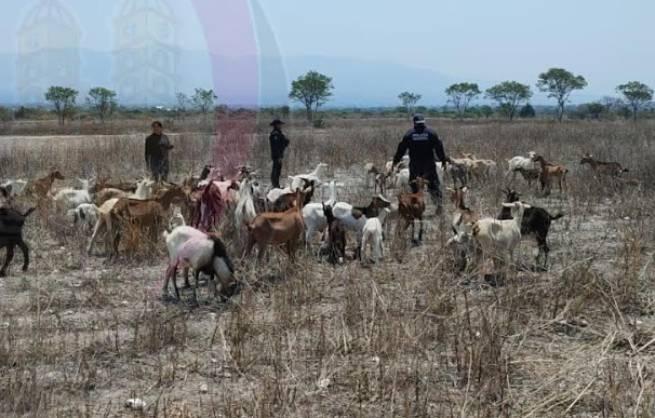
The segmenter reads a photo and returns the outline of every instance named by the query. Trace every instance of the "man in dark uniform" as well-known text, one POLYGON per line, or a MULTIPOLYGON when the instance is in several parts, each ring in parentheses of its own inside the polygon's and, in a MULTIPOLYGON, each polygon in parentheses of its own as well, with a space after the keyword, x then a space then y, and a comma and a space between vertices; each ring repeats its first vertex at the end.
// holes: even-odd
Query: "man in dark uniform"
POLYGON ((276 119, 270 124, 273 128, 269 138, 271 151, 271 156, 273 163, 271 178, 272 188, 280 188, 280 185, 279 181, 282 168, 282 162, 285 149, 289 146, 289 141, 282 132, 281 127, 285 123, 278 119, 276 119))
POLYGON ((428 189, 436 209, 437 216, 442 214, 442 195, 439 178, 436 169, 435 155, 442 163, 444 168, 449 159, 445 154, 443 145, 435 132, 427 127, 424 117, 420 115, 415 115, 413 119, 414 124, 414 128, 408 131, 398 146, 397 151, 393 159, 393 167, 397 165, 408 150, 410 159, 410 184, 415 194, 418 190, 416 182, 412 182, 419 176, 424 178, 428 183, 428 189))
POLYGON ((147 167, 153 179, 158 182, 161 181, 167 181, 167 178, 169 170, 169 151, 175 147, 171 145, 167 136, 163 134, 163 127, 160 121, 156 121, 151 124, 152 130, 152 134, 146 138, 145 145, 145 158, 147 167))

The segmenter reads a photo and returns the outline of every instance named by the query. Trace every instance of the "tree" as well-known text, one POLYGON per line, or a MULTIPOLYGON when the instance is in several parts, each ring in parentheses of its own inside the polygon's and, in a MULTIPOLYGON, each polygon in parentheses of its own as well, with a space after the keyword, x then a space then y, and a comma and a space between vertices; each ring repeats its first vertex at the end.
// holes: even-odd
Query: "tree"
POLYGON ((592 118, 592 119, 599 120, 601 115, 605 110, 605 106, 602 104, 598 102, 593 102, 586 105, 587 109, 587 110, 592 118))
POLYGON ((481 94, 479 87, 476 83, 470 83, 464 82, 451 85, 445 91, 450 98, 451 103, 452 102, 456 109, 459 117, 463 116, 472 100, 481 94))
POLYGON ((481 114, 486 118, 488 118, 492 116, 494 111, 492 107, 488 105, 481 105, 479 109, 481 114))
POLYGON ((310 71, 292 82, 289 98, 290 98, 304 105, 306 110, 306 115, 309 122, 312 122, 314 113, 332 96, 333 85, 332 84, 332 78, 326 76, 316 71, 310 71))
POLYGON ((511 121, 514 117, 518 106, 523 102, 527 101, 532 96, 532 92, 529 86, 513 81, 505 81, 486 90, 486 97, 496 101, 501 109, 511 121))
POLYGON ((587 86, 585 78, 579 75, 575 75, 567 70, 560 68, 550 68, 547 72, 539 74, 539 79, 536 86, 543 92, 549 92, 548 97, 557 99, 557 116, 560 123, 563 118, 566 103, 567 103, 571 94, 575 90, 580 90, 587 86))
MULTIPOLYGON (((201 113, 206 114, 213 108, 215 100, 217 99, 217 97, 212 89, 207 90, 200 88, 196 88, 194 94, 191 99, 191 102, 201 113)), ((178 99, 179 102, 179 96, 178 99)))
POLYGON ((88 104, 98 115, 102 123, 104 123, 105 119, 113 113, 117 106, 116 99, 116 92, 102 87, 98 87, 90 89, 86 100, 88 104))
POLYGON ((52 103, 58 116, 59 124, 64 125, 66 117, 70 117, 73 115, 78 91, 71 88, 58 86, 51 86, 45 94, 45 99, 52 103))
POLYGON ((533 118, 536 116, 536 112, 534 108, 531 104, 527 103, 529 104, 524 105, 519 112, 519 116, 522 118, 533 118))
POLYGON ((632 110, 633 119, 636 120, 639 110, 653 99, 653 89, 648 86, 647 85, 637 81, 633 81, 620 85, 617 87, 617 91, 622 94, 632 110))
POLYGON ((421 99, 422 95, 405 91, 398 95, 398 99, 399 98, 406 113, 411 118, 414 111, 414 108, 421 99))
POLYGON ((183 93, 177 93, 176 96, 177 104, 177 108, 178 112, 184 113, 187 112, 192 103, 191 99, 185 94, 183 93))

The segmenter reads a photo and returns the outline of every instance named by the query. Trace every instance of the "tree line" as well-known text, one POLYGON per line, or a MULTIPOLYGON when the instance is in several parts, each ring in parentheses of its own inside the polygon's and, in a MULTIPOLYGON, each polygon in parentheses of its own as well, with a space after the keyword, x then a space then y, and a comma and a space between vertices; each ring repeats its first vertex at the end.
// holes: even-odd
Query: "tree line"
MULTIPOLYGON (((463 82, 452 84, 444 91, 458 118, 463 118, 469 111, 474 101, 482 96, 498 105, 495 109, 487 105, 483 105, 476 108, 477 113, 489 118, 495 111, 511 120, 517 116, 524 117, 535 117, 535 111, 529 102, 533 95, 531 86, 514 81, 505 81, 488 88, 483 92, 477 83, 463 82)), ((294 80, 291 84, 289 98, 303 106, 306 119, 315 126, 320 127, 323 120, 315 120, 316 113, 332 97, 334 88, 331 77, 312 70, 294 80)), ((623 97, 619 98, 606 98, 602 101, 585 104, 583 109, 593 118, 598 119, 603 112, 612 110, 625 117, 631 117, 636 120, 640 111, 653 100, 653 89, 647 85, 638 81, 631 81, 617 86, 616 91, 623 97)), ((585 78, 562 68, 552 68, 538 75, 536 87, 555 101, 556 119, 562 122, 571 94, 575 91, 584 89, 587 85, 585 78)), ((176 112, 179 116, 194 111, 206 115, 215 109, 217 97, 212 89, 196 88, 193 94, 176 93, 177 103, 176 112)), ((45 99, 52 105, 61 125, 68 119, 72 118, 79 109, 76 103, 79 94, 77 90, 67 87, 51 86, 45 94, 45 99)), ((115 112, 118 106, 116 92, 103 87, 96 87, 89 90, 85 99, 87 108, 103 122, 115 112)), ((406 91, 401 93, 398 97, 405 112, 409 115, 413 114, 422 98, 421 94, 406 91)), ((290 108, 285 105, 285 116, 289 114, 290 108)))
MULTIPOLYGON (((556 102, 556 117, 558 121, 562 121, 565 113, 565 109, 572 93, 577 90, 582 90, 587 86, 587 82, 583 76, 574 74, 564 68, 552 68, 547 71, 539 74, 536 86, 540 91, 545 93, 556 102)), ((533 94, 529 85, 524 84, 514 81, 504 81, 489 88, 485 91, 484 97, 497 103, 497 111, 511 120, 516 116, 521 105, 526 105, 521 110, 529 115, 535 109, 528 103, 533 94)), ((605 110, 615 107, 630 110, 632 118, 636 120, 640 111, 653 100, 653 89, 644 83, 637 81, 633 81, 617 86, 616 91, 623 97, 614 101, 606 99, 608 103, 594 102, 585 105, 592 117, 597 118, 605 110)), ((463 117, 473 100, 483 95, 477 83, 462 82, 451 85, 445 91, 457 113, 458 117, 463 117)), ((413 109, 421 98, 421 94, 403 92, 398 97, 409 114, 413 113, 413 109)))

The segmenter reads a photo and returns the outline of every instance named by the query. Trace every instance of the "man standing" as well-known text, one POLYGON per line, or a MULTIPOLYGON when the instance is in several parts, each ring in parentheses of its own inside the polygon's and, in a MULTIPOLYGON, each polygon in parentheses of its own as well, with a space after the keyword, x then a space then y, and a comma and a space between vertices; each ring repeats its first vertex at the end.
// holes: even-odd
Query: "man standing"
POLYGON ((270 124, 273 128, 273 129, 269 137, 271 152, 271 156, 273 164, 272 169, 271 178, 272 188, 280 188, 279 178, 280 178, 282 167, 282 162, 285 149, 289 146, 289 141, 282 132, 281 127, 285 123, 278 119, 276 119, 270 124))
POLYGON ((435 152, 437 158, 441 161, 444 167, 449 160, 445 154, 443 145, 435 132, 427 127, 423 115, 415 115, 413 119, 414 124, 414 128, 408 131, 398 146, 397 151, 393 159, 393 167, 397 165, 408 150, 410 159, 410 184, 414 193, 418 191, 417 184, 413 180, 420 176, 427 180, 429 193, 436 207, 436 214, 439 216, 442 212, 442 195, 439 178, 436 169, 435 152))
POLYGON ((169 151, 175 147, 171 145, 167 136, 163 134, 163 127, 160 121, 154 121, 151 126, 152 128, 152 134, 146 138, 145 145, 145 158, 148 169, 153 179, 158 182, 163 181, 167 181, 169 170, 169 151))

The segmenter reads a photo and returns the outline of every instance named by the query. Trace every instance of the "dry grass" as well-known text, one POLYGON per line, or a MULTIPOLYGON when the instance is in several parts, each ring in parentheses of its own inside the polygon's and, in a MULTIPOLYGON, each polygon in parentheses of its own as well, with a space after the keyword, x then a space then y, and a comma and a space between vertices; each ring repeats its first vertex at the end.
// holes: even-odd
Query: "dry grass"
MULTIPOLYGON (((359 416, 466 417, 655 417, 655 330, 654 205, 655 125, 648 123, 469 123, 433 122, 453 155, 456 149, 500 161, 533 150, 570 168, 569 195, 541 198, 521 185, 525 199, 568 215, 551 230, 552 267, 549 273, 512 272, 501 288, 452 274, 451 254, 441 247, 449 231, 431 219, 425 246, 407 250, 401 265, 388 256, 384 263, 365 269, 356 262, 334 269, 305 254, 293 268, 276 252, 268 263, 258 267, 250 260, 236 260, 243 291, 225 306, 212 301, 206 288, 200 293, 201 307, 193 308, 186 302, 175 304, 160 299, 164 257, 135 255, 113 264, 84 256, 82 234, 63 225, 61 216, 45 211, 28 223, 26 235, 35 256, 30 273, 22 274, 15 267, 10 278, 0 280, 0 415, 10 417, 118 417, 359 416), (621 188, 596 182, 577 162, 585 152, 623 163, 642 186, 621 188), (124 401, 135 396, 148 402, 144 413, 124 409, 124 401)), ((37 176, 57 164, 68 178, 96 171, 127 179, 142 174, 142 134, 111 137, 0 138, 0 177, 37 176)), ((332 174, 351 187, 339 191, 340 199, 363 203, 370 192, 363 189, 363 162, 382 163, 390 157, 406 124, 392 120, 344 120, 323 131, 292 129, 287 172, 303 171, 320 161, 329 163, 332 174)), ((199 133, 172 135, 176 146, 173 171, 181 175, 205 165, 215 139, 199 133)), ((498 212, 502 180, 473 187, 474 206, 485 216, 498 212)), ((264 132, 256 138, 251 164, 268 172, 267 142, 264 132)), ((529 264, 536 244, 525 239, 521 259, 529 264)))

